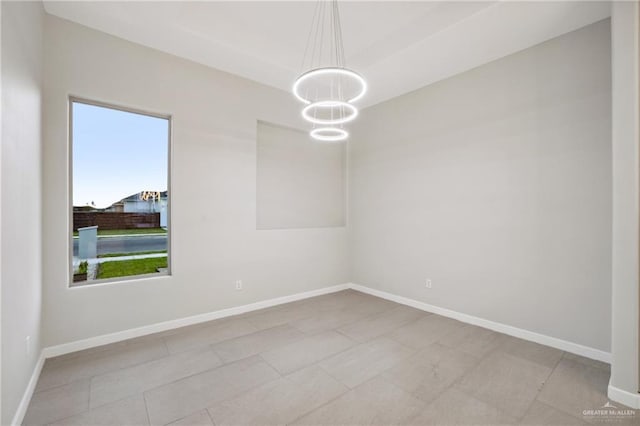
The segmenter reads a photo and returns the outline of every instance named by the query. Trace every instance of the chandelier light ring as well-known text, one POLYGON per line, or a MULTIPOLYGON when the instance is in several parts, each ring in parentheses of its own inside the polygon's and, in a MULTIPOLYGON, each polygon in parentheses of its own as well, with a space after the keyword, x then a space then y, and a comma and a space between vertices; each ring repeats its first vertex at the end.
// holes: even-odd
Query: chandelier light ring
POLYGON ((317 0, 311 26, 309 32, 299 75, 293 84, 292 91, 295 97, 305 105, 302 110, 302 117, 316 127, 309 134, 315 140, 327 142, 338 142, 346 140, 349 136, 348 132, 342 128, 342 124, 350 122, 358 116, 358 109, 351 104, 362 98, 367 91, 367 82, 360 74, 347 68, 346 64, 338 0, 317 0))
POLYGON ((314 101, 305 97, 300 93, 300 87, 302 83, 312 78, 320 76, 345 76, 354 80, 359 86, 359 90, 356 95, 345 101, 349 103, 355 102, 364 96, 367 90, 367 84, 364 78, 354 71, 340 67, 324 67, 313 69, 304 73, 297 78, 292 89, 294 96, 302 102, 308 104, 310 104, 314 101))
POLYGON ((302 111, 303 118, 311 123, 323 125, 331 125, 347 123, 355 119, 358 114, 357 108, 347 102, 330 100, 331 101, 321 101, 312 103, 306 106, 302 111), (310 112, 321 108, 328 109, 340 108, 341 112, 337 118, 333 119, 323 119, 310 115, 310 112))
POLYGON ((320 141, 329 142, 337 142, 342 141, 348 138, 349 134, 346 130, 338 128, 332 127, 321 127, 313 129, 310 133, 310 136, 315 139, 320 141))

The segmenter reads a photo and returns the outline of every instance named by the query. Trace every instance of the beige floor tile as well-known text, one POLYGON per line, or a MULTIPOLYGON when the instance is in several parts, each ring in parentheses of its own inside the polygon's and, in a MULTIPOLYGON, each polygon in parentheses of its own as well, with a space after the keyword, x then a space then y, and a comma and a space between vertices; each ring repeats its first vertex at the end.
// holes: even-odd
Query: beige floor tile
POLYGON ((117 348, 121 348, 129 344, 133 343, 133 339, 128 339, 130 340, 121 341, 99 346, 73 352, 49 358, 46 361, 48 365, 64 364, 67 360, 82 357, 104 351, 108 350, 112 350, 117 348))
POLYGON ((273 307, 254 312, 247 315, 246 318, 251 324, 260 329, 265 329, 272 328, 277 326, 295 322, 312 316, 316 313, 313 309, 306 305, 301 301, 273 307))
POLYGON ((281 325, 229 340, 225 341, 213 346, 215 352, 225 362, 229 362, 237 360, 261 353, 277 347, 286 345, 305 337, 304 334, 289 325, 281 325))
POLYGON ((57 425, 102 426, 122 426, 127 425, 132 426, 149 425, 145 403, 142 394, 141 394, 114 402, 75 416, 64 419, 53 424, 57 425))
POLYGON ((437 315, 432 314, 418 320, 405 325, 397 329, 389 334, 390 337, 406 346, 421 349, 452 333, 457 329, 463 326, 463 323, 437 315))
POLYGON ((407 306, 398 306, 379 314, 367 317, 361 320, 348 325, 344 326, 339 329, 340 332, 357 341, 364 342, 391 332, 403 325, 419 319, 427 315, 424 312, 407 306))
POLYGON ((41 425, 48 424, 89 410, 89 380, 80 380, 69 384, 34 393, 22 424, 26 426, 33 425, 41 425))
POLYGON ((208 410, 202 410, 190 415, 169 424, 168 426, 215 426, 209 415, 208 410))
POLYGON ((540 401, 575 417, 583 418, 583 411, 589 409, 596 409, 601 407, 608 401, 607 391, 610 374, 604 369, 569 359, 563 358, 559 363, 545 384, 538 397, 540 401))
POLYGON ((536 363, 546 366, 550 368, 554 368, 562 357, 563 356, 563 352, 557 349, 542 345, 532 342, 509 336, 506 335, 498 349, 504 352, 517 357, 523 358, 536 363))
POLYGON ((297 420, 292 424, 307 425, 388 425, 411 424, 409 420, 424 409, 424 403, 406 392, 381 378, 377 377, 346 393, 342 396, 297 420))
POLYGON ((436 343, 425 348, 411 357, 399 363, 391 369, 384 373, 385 378, 399 387, 426 402, 430 402, 457 380, 479 363, 478 359, 470 355, 436 343))
POLYGON ((610 365, 601 361, 591 359, 578 355, 567 352, 563 353, 563 358, 572 361, 578 362, 586 365, 604 370, 610 373, 610 365))
POLYGON ((332 400, 348 390, 345 386, 336 381, 319 368, 314 366, 299 371, 281 379, 275 380, 258 387, 233 399, 209 408, 210 415, 216 425, 275 425, 286 424, 332 400))
POLYGON ((317 313, 312 316, 290 324, 297 329, 307 334, 316 334, 320 332, 332 330, 337 328, 357 321, 367 317, 367 315, 352 310, 348 308, 341 308, 339 309, 322 311, 317 313))
POLYGON ((470 372, 461 379, 455 386, 460 390, 501 410, 515 418, 522 418, 533 401, 552 370, 546 367, 496 350, 484 359, 470 372))
POLYGON ((219 320, 195 327, 190 327, 183 331, 164 338, 170 353, 177 353, 202 347, 245 335, 258 331, 258 328, 245 319, 241 318, 234 318, 226 320, 219 320))
POLYGON ((351 388, 355 387, 359 385, 390 368, 409 357, 414 351, 390 339, 383 337, 372 341, 355 346, 348 350, 335 355, 320 362, 320 366, 332 376, 351 388))
POLYGON ((47 359, 47 363, 52 365, 59 362, 64 363, 67 359, 80 358, 89 355, 95 354, 99 352, 121 348, 133 345, 148 344, 157 341, 161 341, 164 337, 169 336, 185 328, 172 329, 121 341, 99 346, 61 355, 47 359))
POLYGON ((305 305, 315 312, 333 311, 339 309, 347 309, 352 308, 359 303, 369 300, 369 296, 365 295, 362 293, 352 290, 347 290, 316 297, 303 301, 305 305))
POLYGON ((304 391, 304 392, 311 393, 321 390, 325 399, 329 399, 330 396, 344 393, 350 390, 334 378, 329 375, 318 366, 314 365, 284 376, 285 379, 304 391))
POLYGON ((88 353, 78 357, 74 357, 51 363, 46 362, 43 369, 36 389, 39 391, 69 383, 119 369, 161 358, 168 355, 167 349, 162 339, 156 339, 151 341, 124 345, 116 345, 106 350, 88 353))
POLYGON ((399 306, 398 304, 390 301, 378 298, 371 296, 365 295, 359 303, 355 304, 350 308, 353 312, 365 315, 367 316, 381 313, 386 311, 391 310, 399 306))
POLYGON ((91 379, 90 404, 92 408, 152 389, 185 377, 218 367, 223 363, 210 347, 178 354, 97 376, 91 379))
POLYGON ((472 355, 476 357, 481 358, 501 344, 505 340, 507 336, 490 330, 472 325, 465 325, 444 336, 437 341, 444 345, 472 355))
POLYGON ((281 346, 261 354, 261 357, 274 367, 282 374, 287 374, 315 363, 336 353, 341 352, 353 346, 355 342, 341 334, 334 331, 329 331, 307 337, 287 345, 281 346))
POLYGON ((411 423, 415 425, 513 425, 517 423, 517 420, 495 407, 465 394, 454 388, 450 388, 431 404, 419 415, 412 419, 411 423))
POLYGON ((224 400, 232 398, 249 389, 280 377, 274 369, 258 357, 251 357, 192 376, 174 382, 146 392, 145 397, 150 418, 152 424, 166 424, 216 404, 224 400))
POLYGON ((538 401, 535 401, 519 424, 523 425, 556 426, 586 425, 586 423, 577 418, 564 413, 552 407, 538 401))
MULTIPOLYGON (((150 419, 154 425, 213 425, 209 408, 220 424, 281 424, 291 422, 310 424, 516 424, 577 424, 602 420, 583 417, 583 410, 600 408, 607 402, 606 393, 610 369, 609 365, 420 311, 424 317, 415 320, 412 308, 351 290, 307 299, 246 314, 102 346, 47 360, 25 419, 25 424, 145 424, 150 419), (366 342, 359 344, 347 335, 366 342)), ((637 425, 640 411, 632 418, 614 424, 637 425)))

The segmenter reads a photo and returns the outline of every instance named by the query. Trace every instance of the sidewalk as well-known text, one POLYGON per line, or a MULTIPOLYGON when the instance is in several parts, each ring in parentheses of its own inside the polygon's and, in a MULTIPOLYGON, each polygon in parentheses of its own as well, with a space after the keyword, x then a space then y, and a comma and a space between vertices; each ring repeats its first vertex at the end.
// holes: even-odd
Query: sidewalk
MULTIPOLYGON (((150 258, 165 257, 169 254, 165 253, 151 253, 153 254, 130 255, 126 256, 112 257, 106 257, 100 258, 86 259, 89 265, 92 265, 106 262, 115 261, 120 261, 140 259, 150 258)), ((78 258, 74 256, 73 261, 74 267, 78 265, 82 261, 78 258)))
MULTIPOLYGON (((129 237, 140 237, 159 236, 163 236, 165 237, 169 234, 165 233, 145 233, 143 234, 128 234, 106 235, 98 235, 97 237, 98 239, 105 238, 110 238, 129 237)), ((73 236, 73 239, 79 239, 79 236, 73 236)))
POLYGON ((167 257, 168 253, 151 253, 153 254, 130 255, 126 256, 112 257, 106 257, 91 259, 88 260, 89 264, 94 263, 102 263, 112 261, 119 261, 141 259, 148 258, 167 257))

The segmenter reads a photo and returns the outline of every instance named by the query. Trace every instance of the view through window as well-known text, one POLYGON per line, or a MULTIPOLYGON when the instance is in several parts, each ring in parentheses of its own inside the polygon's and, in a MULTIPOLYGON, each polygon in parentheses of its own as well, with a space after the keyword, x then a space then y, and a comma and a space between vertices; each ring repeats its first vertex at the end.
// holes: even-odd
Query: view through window
POLYGON ((82 285, 105 279, 117 280, 133 278, 149 274, 167 274, 169 270, 168 236, 169 232, 169 164, 170 118, 158 116, 72 99, 71 107, 72 189, 72 286, 82 285))

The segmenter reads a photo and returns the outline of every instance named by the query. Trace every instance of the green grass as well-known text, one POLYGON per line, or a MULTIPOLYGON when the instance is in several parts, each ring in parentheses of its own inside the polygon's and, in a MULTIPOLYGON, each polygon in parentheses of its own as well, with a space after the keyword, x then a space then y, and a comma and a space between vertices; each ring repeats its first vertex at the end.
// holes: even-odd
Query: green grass
POLYGON ((108 258, 113 257, 130 256, 137 255, 152 254, 167 253, 167 250, 157 250, 153 251, 131 252, 123 253, 112 253, 102 254, 98 255, 98 258, 108 258))
MULTIPOLYGON (((168 232, 162 228, 137 228, 135 229, 108 230, 102 230, 98 229, 98 235, 100 236, 105 235, 109 236, 110 235, 126 235, 149 234, 165 234, 168 232)), ((73 234, 75 236, 79 236, 78 231, 74 231, 73 234)))
POLYGON ((151 258, 121 261, 101 262, 97 279, 102 279, 156 273, 158 268, 167 268, 167 257, 160 257, 158 258, 151 258))

